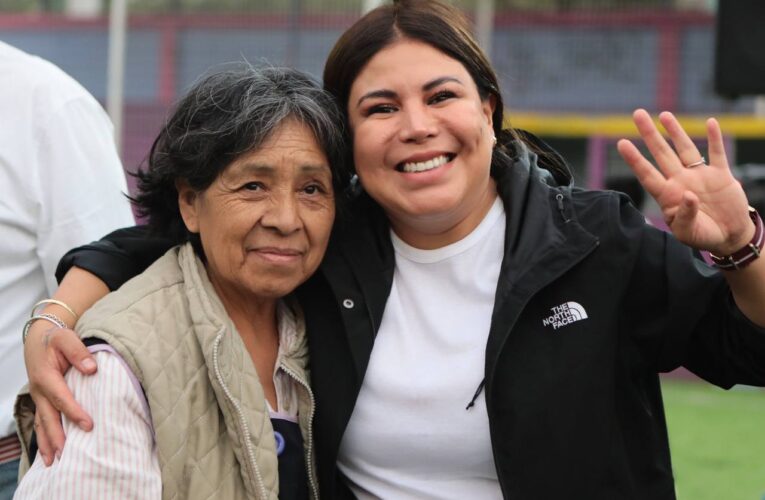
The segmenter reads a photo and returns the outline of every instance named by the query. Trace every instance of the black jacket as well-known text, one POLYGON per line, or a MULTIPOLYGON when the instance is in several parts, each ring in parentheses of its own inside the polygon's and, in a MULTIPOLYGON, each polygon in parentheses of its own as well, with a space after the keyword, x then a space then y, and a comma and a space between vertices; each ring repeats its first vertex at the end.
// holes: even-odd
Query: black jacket
MULTIPOLYGON (((536 155, 522 154, 510 167, 493 172, 507 215, 506 244, 486 351, 484 396, 487 404, 495 462, 504 497, 514 499, 675 499, 666 427, 657 373, 684 366, 714 384, 727 388, 735 384, 765 385, 765 331, 751 324, 735 307, 724 279, 669 235, 649 226, 622 194, 574 189, 536 166, 536 155)), ((393 278, 394 256, 385 214, 363 193, 336 227, 321 270, 297 291, 307 318, 313 386, 317 404, 314 432, 321 490, 324 498, 352 498, 336 466, 339 445, 359 392, 393 278)), ((59 269, 60 273, 73 263, 102 275, 113 288, 165 248, 155 239, 150 249, 140 230, 126 230, 67 255, 59 269), (121 266, 116 272, 109 260, 121 266)))

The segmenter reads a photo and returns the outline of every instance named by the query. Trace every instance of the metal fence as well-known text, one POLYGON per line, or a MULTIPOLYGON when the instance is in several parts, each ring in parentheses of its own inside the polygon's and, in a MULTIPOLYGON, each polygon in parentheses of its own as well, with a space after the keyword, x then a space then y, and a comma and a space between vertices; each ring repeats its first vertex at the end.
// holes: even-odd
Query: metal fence
MULTIPOLYGON (((705 0, 466 0, 457 3, 474 19, 501 80, 505 100, 513 123, 547 136, 595 138, 587 154, 584 177, 596 180, 590 185, 598 185, 596 168, 609 169, 610 160, 597 144, 608 145, 606 138, 632 132, 628 114, 637 106, 656 111, 666 109, 685 114, 735 114, 733 133, 765 138, 765 127, 748 119, 754 110, 752 99, 726 100, 713 94, 715 23, 714 1, 705 0), (605 162, 600 168, 595 161, 605 162)), ((122 129, 123 159, 128 170, 136 167, 143 158, 169 106, 197 77, 228 61, 293 65, 320 78, 325 58, 340 33, 378 0, 136 0, 129 2, 124 71, 124 125, 122 129)), ((0 39, 57 63, 100 99, 106 101, 109 27, 106 3, 99 0, 0 0, 0 39)))

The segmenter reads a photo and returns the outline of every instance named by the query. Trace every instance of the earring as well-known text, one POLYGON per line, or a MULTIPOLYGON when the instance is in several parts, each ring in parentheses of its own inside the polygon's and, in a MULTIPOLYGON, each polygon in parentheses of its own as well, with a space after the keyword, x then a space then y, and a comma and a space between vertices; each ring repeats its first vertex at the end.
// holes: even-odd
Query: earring
POLYGON ((497 144, 497 139, 496 135, 493 135, 493 146, 494 148, 497 144))

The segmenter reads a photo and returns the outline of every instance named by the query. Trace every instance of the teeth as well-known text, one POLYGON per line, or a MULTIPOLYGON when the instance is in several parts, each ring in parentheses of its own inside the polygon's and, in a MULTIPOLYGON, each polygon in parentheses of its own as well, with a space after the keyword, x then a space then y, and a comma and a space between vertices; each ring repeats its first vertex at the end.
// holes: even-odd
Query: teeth
POLYGON ((422 162, 413 162, 405 163, 402 168, 403 172, 412 173, 421 172, 433 169, 439 167, 443 165, 449 161, 448 155, 444 155, 422 162))

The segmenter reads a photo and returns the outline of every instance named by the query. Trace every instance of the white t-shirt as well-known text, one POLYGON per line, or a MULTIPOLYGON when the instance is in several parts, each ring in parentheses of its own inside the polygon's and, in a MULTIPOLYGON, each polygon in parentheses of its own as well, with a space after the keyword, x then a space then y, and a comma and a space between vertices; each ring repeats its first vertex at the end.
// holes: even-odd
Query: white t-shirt
POLYGON ((392 234, 396 263, 392 288, 358 399, 341 443, 338 464, 350 482, 351 489, 360 498, 430 499, 502 498, 493 459, 485 397, 481 393, 472 408, 465 410, 484 376, 485 351, 501 263, 504 252, 505 212, 498 197, 489 212, 473 232, 460 241, 436 250, 422 250, 411 247, 392 234))
POLYGON ((15 433, 12 415, 13 404, 17 392, 26 381, 21 338, 22 327, 36 302, 51 295, 56 288, 54 273, 58 261, 69 249, 92 241, 117 228, 135 224, 129 204, 123 194, 127 189, 123 170, 114 145, 112 125, 99 103, 76 82, 54 65, 0 42, 0 196, 0 346, 0 438, 15 433))

